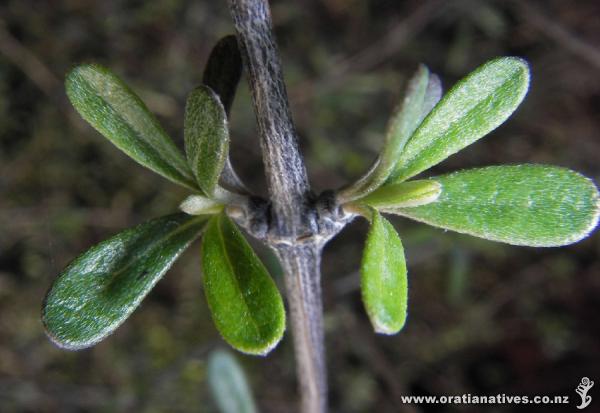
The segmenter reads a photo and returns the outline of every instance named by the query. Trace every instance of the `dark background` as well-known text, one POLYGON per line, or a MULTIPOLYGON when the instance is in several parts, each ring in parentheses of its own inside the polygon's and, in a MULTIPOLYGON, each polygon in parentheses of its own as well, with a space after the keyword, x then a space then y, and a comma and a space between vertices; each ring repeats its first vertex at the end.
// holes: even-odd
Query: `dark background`
MULTIPOLYGON (((92 349, 78 352, 59 351, 45 338, 38 315, 45 291, 66 263, 89 246, 123 229, 175 210, 186 192, 131 161, 80 120, 63 95, 62 79, 71 66, 84 61, 101 62, 123 77, 154 111, 179 145, 182 141, 182 120, 186 94, 198 83, 210 49, 219 38, 233 31, 224 1, 155 0, 151 1, 9 0, 0 3, 0 412, 215 412, 206 381, 206 355, 222 343, 213 326, 203 296, 197 243, 185 254, 120 330, 92 349)), ((594 0, 505 1, 290 0, 273 2, 273 13, 292 107, 314 189, 335 188, 358 176, 369 166, 382 142, 384 127, 409 75, 421 61, 442 77, 446 88, 489 58, 501 55, 520 55, 531 63, 532 83, 528 97, 509 121, 481 141, 434 168, 436 173, 489 164, 536 162, 567 166, 598 180, 600 145, 600 3, 594 0)), ((585 412, 600 411, 600 299, 600 235, 565 248, 533 249, 498 244, 394 219, 405 244, 411 285, 408 324, 397 337, 375 336, 361 305, 357 270, 367 225, 357 221, 327 247, 323 265, 329 376, 332 412, 468 412, 552 411, 551 406, 401 406, 400 395, 507 394, 570 395, 572 403, 553 411, 573 411, 580 400, 573 390, 584 375, 598 383, 589 393, 594 399, 585 412)), ((296 411, 293 354, 289 333, 266 359, 238 355, 264 412, 296 411)), ((261 159, 247 86, 242 82, 232 113, 233 161, 243 178, 257 191, 265 193, 261 159)), ((281 284, 281 276, 270 254, 261 251, 281 284)))

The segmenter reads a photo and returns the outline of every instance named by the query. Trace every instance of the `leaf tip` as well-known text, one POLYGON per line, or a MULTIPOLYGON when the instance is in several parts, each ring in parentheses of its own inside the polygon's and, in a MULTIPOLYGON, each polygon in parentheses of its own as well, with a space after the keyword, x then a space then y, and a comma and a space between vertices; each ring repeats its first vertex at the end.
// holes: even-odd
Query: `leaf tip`
POLYGON ((519 75, 520 79, 518 91, 518 102, 522 101, 529 89, 531 77, 530 68, 529 63, 523 58, 516 56, 508 56, 506 57, 498 58, 498 60, 504 60, 502 61, 511 67, 506 70, 512 69, 515 73, 519 75))
POLYGON ((56 332, 52 331, 53 329, 51 325, 49 325, 46 315, 45 308, 46 310, 46 303, 44 302, 42 309, 42 315, 41 320, 44 332, 48 339, 57 347, 63 350, 72 351, 77 351, 85 349, 91 347, 95 344, 102 340, 100 339, 94 341, 83 342, 66 339, 64 337, 60 337, 56 332))
POLYGON ((264 357, 272 351, 279 343, 283 337, 283 334, 285 330, 285 325, 281 333, 275 337, 269 342, 265 343, 265 345, 258 347, 236 348, 243 353, 250 355, 264 357))
POLYGON ((405 319, 403 319, 401 323, 389 324, 382 323, 380 320, 371 319, 372 323, 375 333, 383 335, 394 335, 400 332, 403 328, 405 324, 405 319))
POLYGON ((592 234, 597 227, 600 219, 600 193, 593 180, 579 173, 575 172, 587 181, 591 188, 592 195, 591 196, 594 208, 590 217, 588 224, 579 231, 573 234, 561 243, 551 246, 564 246, 573 244, 583 240, 592 234))

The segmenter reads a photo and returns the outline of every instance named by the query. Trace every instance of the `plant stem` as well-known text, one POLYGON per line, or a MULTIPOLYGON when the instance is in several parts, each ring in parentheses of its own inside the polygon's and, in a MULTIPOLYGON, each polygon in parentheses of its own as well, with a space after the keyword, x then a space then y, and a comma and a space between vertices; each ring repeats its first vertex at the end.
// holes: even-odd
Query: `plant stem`
POLYGON ((320 203, 311 196, 305 165, 298 149, 296 132, 292 120, 278 52, 273 33, 268 0, 228 0, 237 35, 238 43, 252 95, 258 127, 270 199, 267 216, 258 218, 268 226, 266 235, 260 237, 277 253, 286 274, 285 278, 296 357, 297 372, 301 396, 301 412, 306 413, 325 413, 327 408, 327 385, 323 339, 320 262, 322 248, 325 242, 343 227, 330 202, 320 203))
POLYGON ((279 250, 278 254, 283 267, 287 275, 285 279, 296 353, 300 391, 302 395, 301 404, 301 411, 315 413, 325 412, 327 408, 327 387, 322 316, 321 279, 320 269, 321 247, 315 244, 311 244, 303 246, 279 250))
POLYGON ((292 120, 278 52, 273 33, 269 5, 267 0, 229 0, 230 9, 237 34, 238 43, 250 85, 257 121, 270 198, 274 211, 275 225, 284 236, 294 236, 302 233, 305 200, 310 189, 304 163, 298 149, 296 132, 292 120))

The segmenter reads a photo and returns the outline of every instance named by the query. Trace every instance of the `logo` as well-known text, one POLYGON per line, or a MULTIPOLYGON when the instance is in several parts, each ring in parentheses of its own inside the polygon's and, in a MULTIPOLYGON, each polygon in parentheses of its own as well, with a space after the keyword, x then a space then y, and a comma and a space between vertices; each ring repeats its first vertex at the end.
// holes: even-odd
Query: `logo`
POLYGON ((591 402, 592 398, 591 396, 587 395, 588 391, 593 387, 594 383, 587 377, 583 377, 580 382, 575 391, 582 399, 581 404, 576 408, 583 409, 588 406, 591 402))

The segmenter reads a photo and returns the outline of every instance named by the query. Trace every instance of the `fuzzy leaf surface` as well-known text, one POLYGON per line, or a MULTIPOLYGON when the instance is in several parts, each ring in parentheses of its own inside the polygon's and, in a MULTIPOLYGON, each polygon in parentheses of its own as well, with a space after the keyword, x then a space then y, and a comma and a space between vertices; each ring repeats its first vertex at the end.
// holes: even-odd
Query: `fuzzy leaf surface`
POLYGON ((392 225, 376 211, 373 211, 373 219, 369 230, 361 264, 361 290, 363 302, 372 324, 377 333, 388 334, 394 334, 400 331, 405 324, 407 313, 407 272, 403 246, 400 238, 392 225))
POLYGON ((514 111, 522 101, 528 89, 529 83, 529 68, 524 60, 514 57, 503 57, 489 61, 460 81, 443 97, 421 124, 406 144, 388 181, 389 182, 401 182, 435 165, 489 133, 505 121, 514 111))
POLYGON ((200 187, 207 195, 212 196, 216 187, 228 155, 229 137, 226 114, 219 97, 207 86, 200 86, 190 93, 186 105, 184 125, 185 149, 189 165, 200 187))
POLYGON ((184 156, 137 95, 120 79, 108 69, 95 64, 87 64, 76 67, 68 74, 66 80, 66 92, 73 106, 86 121, 116 146, 137 162, 172 181, 192 189, 197 188, 184 156))
POLYGON ((540 165, 515 165, 511 166, 496 166, 462 171, 432 178, 442 185, 442 193, 436 201, 426 205, 413 208, 388 209, 383 211, 399 214, 435 226, 491 240, 517 245, 544 247, 567 245, 578 241, 587 236, 597 225, 600 208, 598 190, 592 181, 576 172, 560 167, 540 165))
POLYGON ((208 360, 208 378, 211 390, 217 405, 222 413, 256 413, 257 411, 253 397, 245 375, 241 367, 233 355, 229 352, 222 350, 216 350, 211 353, 208 360))
POLYGON ((204 290, 215 325, 225 340, 236 349, 249 354, 264 355, 274 348, 281 339, 285 329, 285 312, 282 298, 273 280, 240 231, 228 217, 222 213, 212 218, 207 227, 203 240, 201 249, 204 290))
POLYGON ((42 320, 48 335, 58 346, 68 349, 75 350, 92 346, 113 332, 127 318, 191 242, 198 237, 205 225, 206 219, 180 213, 159 218, 124 231, 94 246, 70 263, 53 284, 46 297, 42 312, 42 320))

